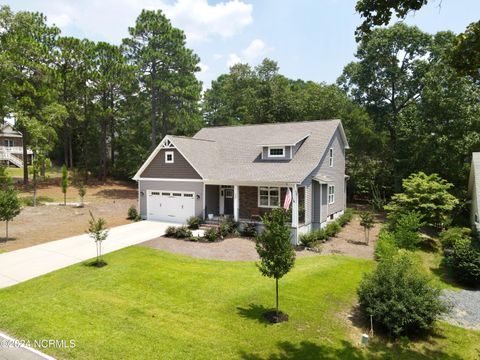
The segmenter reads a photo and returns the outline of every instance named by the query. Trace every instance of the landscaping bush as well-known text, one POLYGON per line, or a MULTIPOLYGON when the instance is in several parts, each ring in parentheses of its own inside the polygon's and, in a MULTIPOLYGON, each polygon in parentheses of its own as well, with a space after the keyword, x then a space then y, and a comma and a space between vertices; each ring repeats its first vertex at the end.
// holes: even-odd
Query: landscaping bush
POLYGON ((472 245, 472 241, 470 237, 465 237, 456 239, 450 250, 445 252, 445 263, 452 272, 457 280, 467 285, 476 286, 480 286, 480 250, 472 245))
POLYGON ((398 248, 396 244, 394 235, 390 232, 386 230, 382 230, 379 235, 378 239, 375 246, 374 254, 376 259, 380 261, 390 258, 397 254, 398 248))
POLYGON ((232 218, 228 217, 223 217, 220 222, 218 231, 219 233, 222 238, 227 236, 235 232, 237 225, 235 221, 232 218))
POLYGON ((335 221, 329 223, 325 226, 324 230, 326 238, 334 237, 341 229, 341 226, 335 221))
POLYGON ((205 231, 204 236, 208 241, 213 242, 217 240, 219 236, 217 229, 213 227, 210 227, 205 231))
POLYGON ((198 236, 193 236, 189 238, 190 241, 195 242, 201 242, 202 240, 202 238, 198 236))
POLYGON ((188 228, 187 226, 181 226, 176 228, 175 234, 174 236, 179 239, 187 238, 191 238, 192 237, 192 233, 188 228))
POLYGON ((337 218, 337 220, 338 224, 342 227, 349 223, 353 217, 353 210, 349 208, 347 208, 341 216, 337 218))
POLYGON ((244 223, 243 225, 242 234, 243 236, 252 238, 256 237, 257 233, 256 227, 254 223, 244 223))
POLYGON ((353 216, 353 211, 350 209, 346 209, 344 214, 343 214, 334 221, 330 222, 323 228, 311 231, 300 235, 300 242, 303 246, 310 247, 314 247, 317 243, 324 242, 330 238, 338 234, 343 226, 349 222, 353 216))
POLYGON ((303 246, 308 247, 314 247, 314 246, 317 242, 316 232, 314 231, 306 233, 300 235, 300 242, 303 246))
POLYGON ((130 206, 128 210, 127 217, 130 220, 138 221, 140 218, 137 210, 134 206, 130 206))
POLYGON ((165 232, 165 236, 168 237, 175 237, 176 233, 176 227, 174 226, 171 226, 167 227, 167 228, 165 232))
POLYGON ((439 316, 448 310, 440 298, 440 289, 433 286, 429 277, 425 273, 419 260, 413 253, 403 250, 396 255, 380 262, 374 271, 365 275, 361 282, 358 292, 360 304, 369 316, 373 316, 373 320, 387 330, 394 336, 409 335, 418 332, 429 330, 439 316))
POLYGON ((199 217, 195 216, 194 216, 187 218, 187 224, 189 229, 195 230, 199 228, 202 221, 199 217))
POLYGON ((415 250, 421 241, 419 230, 422 225, 421 216, 418 212, 407 212, 399 216, 396 222, 394 233, 395 241, 397 246, 404 249, 411 250, 415 250))
POLYGON ((440 242, 444 251, 451 250, 455 244, 459 241, 463 240, 466 238, 468 239, 471 235, 471 229, 458 227, 454 227, 444 231, 440 235, 440 242))

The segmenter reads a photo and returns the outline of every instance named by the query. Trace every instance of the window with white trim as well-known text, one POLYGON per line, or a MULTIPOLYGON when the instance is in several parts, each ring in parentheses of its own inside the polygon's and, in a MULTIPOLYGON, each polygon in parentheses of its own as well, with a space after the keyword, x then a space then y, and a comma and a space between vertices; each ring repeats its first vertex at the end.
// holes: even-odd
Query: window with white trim
POLYGON ((330 148, 329 151, 329 166, 332 167, 333 167, 333 148, 330 148))
POLYGON ((7 147, 13 147, 14 145, 14 141, 10 139, 5 139, 4 142, 4 146, 7 147))
POLYGON ((328 204, 333 204, 335 201, 335 186, 333 185, 329 185, 328 188, 328 204))
POLYGON ((174 152, 172 151, 166 151, 165 154, 165 163, 174 163, 174 152))
POLYGON ((278 187, 259 187, 258 190, 258 206, 261 207, 266 207, 270 208, 279 207, 280 205, 280 188, 278 187))
POLYGON ((285 148, 283 147, 269 147, 269 157, 284 157, 285 155, 285 148))

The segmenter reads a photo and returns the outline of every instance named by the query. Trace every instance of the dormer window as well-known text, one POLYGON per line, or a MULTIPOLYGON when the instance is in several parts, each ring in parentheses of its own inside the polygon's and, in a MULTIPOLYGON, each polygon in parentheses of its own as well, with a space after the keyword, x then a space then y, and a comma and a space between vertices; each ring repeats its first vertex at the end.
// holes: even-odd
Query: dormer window
POLYGON ((165 154, 165 163, 174 163, 174 152, 172 151, 166 151, 165 154))
POLYGON ((269 157, 285 157, 285 148, 283 147, 269 147, 269 157))
POLYGON ((329 166, 332 167, 333 167, 333 148, 330 148, 329 151, 329 166))

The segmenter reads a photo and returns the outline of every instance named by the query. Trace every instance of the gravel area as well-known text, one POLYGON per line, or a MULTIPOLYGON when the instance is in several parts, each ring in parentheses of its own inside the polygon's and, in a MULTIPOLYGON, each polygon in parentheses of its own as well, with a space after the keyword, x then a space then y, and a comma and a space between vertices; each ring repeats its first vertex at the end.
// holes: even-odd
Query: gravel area
POLYGON ((480 330, 480 290, 475 291, 471 290, 451 291, 453 290, 443 290, 442 297, 448 304, 452 306, 450 314, 444 316, 444 320, 452 324, 466 328, 476 330, 480 330))
MULTIPOLYGON (((196 258, 232 261, 250 261, 258 260, 258 255, 256 251, 254 241, 244 238, 228 238, 222 241, 211 243, 199 243, 178 239, 161 237, 156 239, 148 241, 138 245, 166 251, 179 254, 187 255, 196 258)), ((297 257, 319 255, 315 252, 306 250, 296 251, 297 257)))

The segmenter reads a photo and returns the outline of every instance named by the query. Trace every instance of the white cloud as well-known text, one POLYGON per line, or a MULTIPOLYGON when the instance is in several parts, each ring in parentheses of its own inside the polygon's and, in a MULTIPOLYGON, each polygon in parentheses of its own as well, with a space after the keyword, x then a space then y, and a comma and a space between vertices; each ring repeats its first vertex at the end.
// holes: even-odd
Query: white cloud
POLYGON ((267 46, 263 40, 259 39, 254 39, 245 49, 241 50, 241 55, 234 53, 229 54, 227 62, 227 66, 230 67, 238 63, 250 63, 255 62, 265 56, 269 52, 273 50, 273 48, 267 46))
POLYGON ((199 74, 203 74, 207 72, 209 70, 209 66, 206 64, 201 62, 197 65, 199 66, 200 70, 199 74))
POLYGON ((213 59, 216 61, 217 61, 223 58, 224 56, 223 54, 217 53, 213 55, 213 59))
POLYGON ((105 40, 118 43, 128 35, 128 27, 133 26, 136 18, 140 13, 142 9, 161 9, 172 22, 174 26, 178 27, 185 31, 188 42, 195 42, 207 41, 215 37, 228 38, 238 33, 253 21, 252 14, 253 6, 241 0, 228 0, 214 4, 209 4, 207 0, 178 0, 174 1, 164 0, 91 0, 75 1, 55 0, 44 1, 26 0, 21 1, 14 8, 21 6, 21 9, 41 11, 48 17, 49 23, 54 23, 62 29, 68 27, 83 33, 83 36, 96 40, 105 40))

